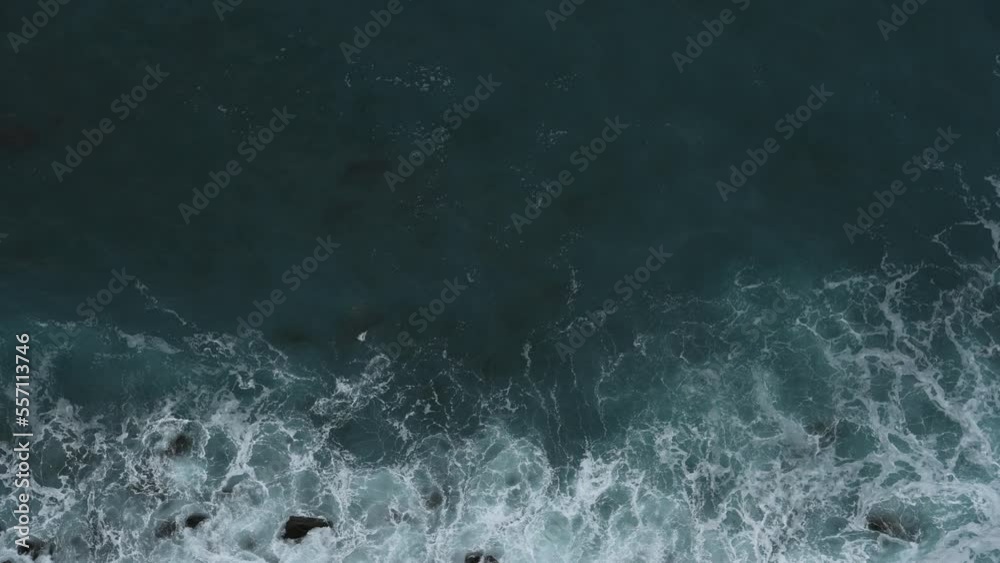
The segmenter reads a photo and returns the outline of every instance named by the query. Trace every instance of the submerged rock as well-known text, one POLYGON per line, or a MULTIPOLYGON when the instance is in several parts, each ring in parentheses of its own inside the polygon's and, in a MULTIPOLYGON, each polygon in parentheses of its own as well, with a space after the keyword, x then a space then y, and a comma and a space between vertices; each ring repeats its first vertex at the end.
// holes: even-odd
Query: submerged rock
POLYGON ((167 520, 159 522, 154 533, 156 538, 161 539, 173 536, 177 530, 177 526, 175 520, 167 520))
POLYGON ((208 515, 200 513, 197 513, 190 515, 186 518, 184 523, 185 527, 193 529, 198 527, 201 523, 210 518, 208 515))
POLYGON ((437 508, 442 505, 444 501, 444 497, 440 490, 435 489, 429 493, 425 499, 424 504, 426 508, 432 510, 437 508))
POLYGON ((915 530, 915 526, 906 526, 898 516, 889 513, 873 512, 868 515, 866 519, 866 525, 869 530, 908 542, 914 542, 918 540, 918 535, 915 530))
POLYGON ((470 552, 465 557, 464 563, 499 563, 498 559, 492 555, 484 555, 483 552, 470 552))
POLYGON ((316 528, 327 528, 331 527, 330 522, 325 519, 321 518, 297 516, 291 516, 287 521, 282 532, 281 538, 287 540, 299 540, 306 536, 310 531, 316 528))
POLYGON ((177 457, 186 455, 190 453, 193 447, 193 440, 185 434, 179 434, 171 440, 166 449, 166 454, 173 457, 177 457))
POLYGON ((257 548, 257 544, 253 537, 247 535, 241 536, 238 541, 238 544, 241 549, 248 551, 252 551, 257 548))

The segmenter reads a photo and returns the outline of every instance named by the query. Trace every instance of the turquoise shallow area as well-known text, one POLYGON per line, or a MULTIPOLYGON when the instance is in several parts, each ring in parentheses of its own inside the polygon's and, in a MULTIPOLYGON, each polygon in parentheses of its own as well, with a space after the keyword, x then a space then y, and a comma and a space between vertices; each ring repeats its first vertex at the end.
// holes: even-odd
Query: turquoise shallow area
MULTIPOLYGON (((17 54, 0 48, 0 192, 0 342, 12 351, 15 333, 32 335, 33 534, 55 546, 53 562, 459 562, 476 550, 505 562, 1000 561, 1000 325, 1000 182, 996 104, 1000 10, 978 1, 960 7, 929 0, 884 40, 877 21, 892 18, 893 4, 777 5, 756 2, 604 4, 588 0, 552 30, 544 14, 559 3, 409 4, 348 65, 340 47, 383 5, 242 3, 220 21, 209 2, 169 4, 69 3, 17 54), (57 181, 50 164, 112 112, 111 103, 157 65, 170 74, 72 173, 57 181), (445 111, 474 93, 483 76, 500 84, 394 192, 384 178, 438 126, 450 127, 445 111), (178 209, 232 158, 244 168, 199 214, 185 218, 178 209), (723 198, 717 186, 770 136, 781 145, 745 184, 723 198), (735 19, 679 73, 672 56, 726 8, 735 19), (285 107, 295 118, 249 163, 239 145, 285 107), (528 225, 512 221, 564 169, 574 178, 528 225), (815 87, 834 93, 790 137, 776 123, 807 101, 815 87), (278 536, 289 515, 321 516, 331 524, 294 544, 278 536), (627 127, 583 170, 578 151, 616 118, 627 127), (844 234, 897 180, 907 187, 859 234, 844 234), (903 166, 949 128, 959 136, 933 163, 903 166), (317 248, 317 238, 338 244, 307 279, 287 277, 317 248), (86 313, 116 272, 136 277, 95 315, 86 313), (252 334, 237 329, 277 289, 284 295, 252 334), (424 321, 448 286, 456 298, 424 321), (34 133, 29 146, 13 146, 15 130, 34 133), (636 270, 669 253, 647 280, 636 270), (178 522, 174 536, 156 537, 165 520, 178 522), (209 516, 194 530, 182 525, 191 513, 209 516), (405 330, 413 345, 393 351, 405 330)), ((13 469, 0 467, 0 560, 13 556, 13 469)), ((11 30, 34 7, 5 5, 0 14, 11 30)), ((5 384, 0 417, 13 420, 13 386, 5 384)), ((11 429, 0 440, 11 451, 11 429)))

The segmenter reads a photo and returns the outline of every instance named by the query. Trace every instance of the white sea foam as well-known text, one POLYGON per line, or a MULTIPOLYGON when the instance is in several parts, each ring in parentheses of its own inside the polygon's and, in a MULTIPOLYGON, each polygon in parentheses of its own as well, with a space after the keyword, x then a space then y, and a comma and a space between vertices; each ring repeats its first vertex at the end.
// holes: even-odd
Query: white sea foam
MULTIPOLYGON (((381 357, 342 372, 324 373, 300 365, 265 341, 188 330, 180 336, 148 335, 100 325, 45 325, 74 336, 66 346, 45 346, 33 363, 40 391, 33 498, 37 501, 35 532, 59 546, 54 560, 129 563, 188 561, 293 563, 399 561, 457 562, 476 549, 510 562, 757 561, 796 562, 908 561, 987 562, 1000 556, 1000 325, 995 304, 1000 296, 1000 231, 991 202, 964 193, 974 217, 931 237, 954 266, 894 264, 888 253, 876 271, 836 273, 811 285, 757 277, 752 269, 739 272, 728 295, 713 303, 676 296, 655 309, 663 322, 633 336, 631 350, 609 348, 591 380, 579 365, 570 366, 565 385, 591 394, 592 411, 575 411, 543 377, 548 366, 530 342, 519 349, 520 367, 509 383, 487 398, 449 367, 427 384, 381 357), (61 378, 88 377, 112 391, 134 377, 123 405, 59 397, 61 378), (298 544, 277 537, 286 518, 291 514, 326 517, 333 527, 314 531, 298 544), (599 429, 570 456, 561 435, 577 412, 588 412, 599 429), (987 253, 972 259, 952 243, 956 236, 978 234, 987 253), (185 529, 182 519, 196 512, 210 516, 198 529, 185 529), (156 531, 167 519, 176 519, 177 533, 157 539, 156 531), (461 416, 487 408, 491 414, 470 425, 461 416), (875 531, 880 518, 893 523, 895 537, 875 531), (146 384, 166 389, 158 399, 141 395, 146 384), (540 426, 525 423, 540 412, 540 426)), ((6 531, 2 545, 12 545, 12 530, 6 531)), ((7 466, 1 483, 13 482, 7 466)), ((0 509, 12 510, 6 493, 0 509)))

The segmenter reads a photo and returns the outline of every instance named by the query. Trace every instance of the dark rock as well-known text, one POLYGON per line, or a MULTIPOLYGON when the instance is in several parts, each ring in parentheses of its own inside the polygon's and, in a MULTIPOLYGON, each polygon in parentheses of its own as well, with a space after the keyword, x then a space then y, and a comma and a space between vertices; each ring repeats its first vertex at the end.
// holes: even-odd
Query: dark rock
POLYGON ((196 528, 203 522, 210 518, 207 514, 196 513, 188 516, 185 520, 184 524, 186 528, 196 528))
POLYGON ((918 539, 915 530, 915 526, 906 526, 898 517, 890 513, 874 512, 868 515, 866 521, 869 530, 908 542, 914 542, 918 539))
POLYGON ((465 563, 499 563, 498 559, 491 555, 485 555, 481 552, 470 552, 465 557, 465 563))
POLYGON ((29 536, 26 542, 27 547, 19 545, 17 547, 18 554, 23 555, 28 555, 33 561, 43 555, 51 555, 53 551, 52 546, 37 538, 31 537, 29 536))
POLYGON ((331 527, 330 521, 320 518, 297 516, 291 516, 287 521, 282 532, 281 538, 287 540, 299 540, 306 536, 310 531, 316 528, 326 528, 331 527))
POLYGON ((170 441, 166 451, 167 455, 174 457, 183 456, 189 454, 193 447, 193 440, 185 434, 179 434, 170 441))
POLYGON ((161 539, 173 536, 177 531, 177 523, 173 520, 166 520, 160 522, 157 526, 155 532, 155 538, 161 539))

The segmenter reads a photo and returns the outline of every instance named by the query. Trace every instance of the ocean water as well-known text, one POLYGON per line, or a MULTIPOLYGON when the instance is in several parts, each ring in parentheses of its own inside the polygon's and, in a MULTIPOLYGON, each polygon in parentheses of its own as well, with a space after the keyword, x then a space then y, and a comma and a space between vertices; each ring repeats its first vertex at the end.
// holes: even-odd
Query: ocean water
POLYGON ((31 38, 12 39, 40 7, 27 1, 0 6, 7 41, 0 48, 0 271, 1 415, 0 562, 469 562, 479 553, 504 562, 1000 562, 1000 5, 983 1, 809 3, 741 1, 437 3, 97 2, 63 4, 31 38), (30 335, 30 484, 16 485, 15 345, 20 334, 30 335), (30 492, 31 535, 46 544, 35 556, 16 552, 18 493, 30 492), (290 515, 328 521, 297 542, 280 537, 290 515), (103 127, 99 142, 77 162, 66 154, 103 127), (233 161, 224 188, 198 196, 233 161))

